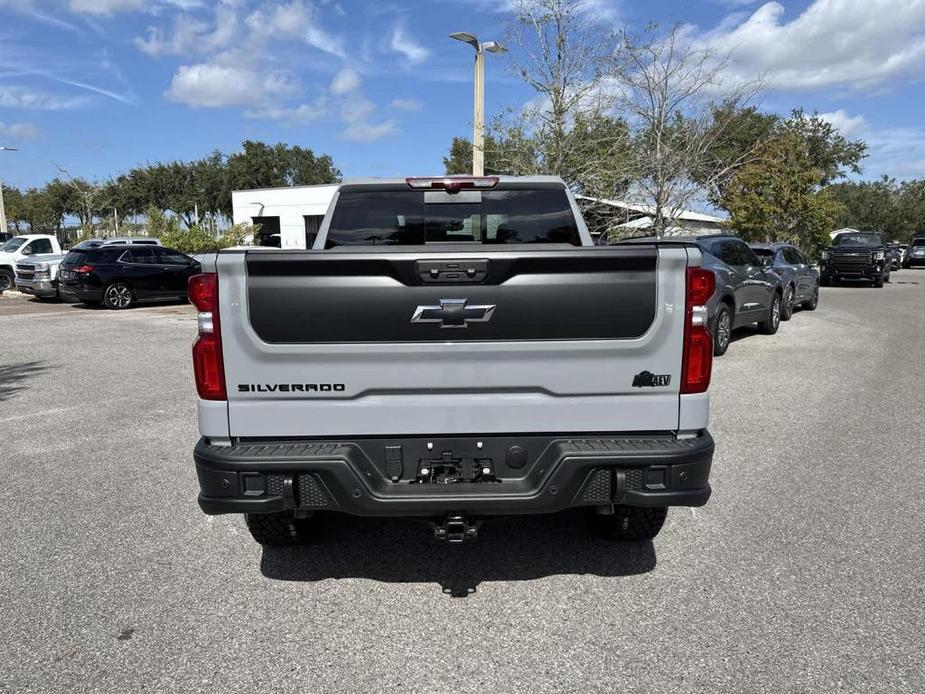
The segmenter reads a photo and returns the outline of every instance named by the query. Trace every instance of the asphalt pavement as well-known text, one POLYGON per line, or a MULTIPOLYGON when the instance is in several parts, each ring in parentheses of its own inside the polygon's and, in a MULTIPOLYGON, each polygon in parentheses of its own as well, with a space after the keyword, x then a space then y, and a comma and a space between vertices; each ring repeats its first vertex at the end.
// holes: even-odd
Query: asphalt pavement
POLYGON ((459 547, 435 546, 425 525, 403 520, 326 519, 313 546, 266 551, 251 540, 239 516, 206 517, 198 510, 191 452, 198 433, 189 351, 195 329, 195 311, 186 304, 114 312, 40 302, 8 293, 0 301, 0 692, 667 692, 924 692, 925 669, 925 270, 902 270, 885 288, 825 287, 816 312, 800 311, 773 337, 742 331, 714 368, 711 429, 716 441, 712 499, 703 509, 672 509, 663 532, 652 543, 617 545, 591 536, 583 514, 503 520, 485 526, 477 543, 459 547))

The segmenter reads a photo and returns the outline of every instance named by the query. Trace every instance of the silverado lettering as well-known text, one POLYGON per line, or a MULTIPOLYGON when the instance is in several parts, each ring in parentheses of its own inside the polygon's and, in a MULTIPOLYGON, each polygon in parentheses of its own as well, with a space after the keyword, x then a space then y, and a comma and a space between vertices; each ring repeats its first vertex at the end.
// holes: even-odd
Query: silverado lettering
POLYGON ((337 392, 343 392, 345 389, 345 384, 335 383, 287 383, 271 384, 238 384, 238 392, 337 392))

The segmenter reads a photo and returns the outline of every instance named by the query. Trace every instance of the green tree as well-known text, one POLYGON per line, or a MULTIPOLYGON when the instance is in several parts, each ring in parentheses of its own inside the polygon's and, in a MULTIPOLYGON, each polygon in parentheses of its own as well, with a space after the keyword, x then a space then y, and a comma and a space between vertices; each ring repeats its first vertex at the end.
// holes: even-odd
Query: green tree
MULTIPOLYGON (((451 143, 449 154, 442 159, 446 175, 466 175, 472 173, 472 142, 468 138, 460 137, 454 137, 451 143)), ((487 135, 484 139, 484 168, 486 175, 498 175, 511 173, 501 169, 498 159, 499 146, 497 141, 492 135, 487 135)))
POLYGON ((802 109, 797 109, 792 112, 790 117, 780 123, 778 130, 781 134, 793 134, 802 142, 809 160, 818 174, 818 184, 824 186, 851 173, 860 174, 862 170, 860 163, 866 155, 868 145, 860 140, 852 141, 843 136, 834 125, 820 117, 817 113, 808 116, 802 109))
POLYGON ((46 189, 31 188, 22 196, 22 218, 28 225, 31 232, 36 233, 55 233, 60 229, 63 215, 56 202, 46 189))
POLYGON ((697 170, 694 175, 696 181, 707 189, 708 198, 713 205, 719 206, 725 194, 727 186, 735 173, 737 163, 744 163, 742 153, 746 154, 745 161, 753 157, 759 146, 773 136, 781 120, 778 115, 763 113, 755 106, 740 108, 737 103, 728 101, 712 107, 710 128, 713 133, 705 161, 708 165, 706 170, 697 170))
POLYGON ((898 202, 899 212, 898 232, 899 238, 906 242, 915 237, 925 236, 925 180, 914 180, 901 183, 899 191, 899 198, 898 202))
POLYGON ((222 200, 222 213, 231 217, 231 190, 333 183, 341 181, 341 173, 335 166, 330 156, 326 155, 316 156, 312 150, 298 146, 288 146, 281 143, 273 145, 255 141, 243 141, 241 151, 230 155, 226 160, 227 171, 226 194, 222 200))
MULTIPOLYGON (((22 191, 15 187, 3 186, 2 193, 6 217, 8 226, 12 226, 15 233, 19 233, 22 224, 27 222, 24 216, 24 203, 22 191)), ((0 231, 6 232, 6 229, 0 229, 0 231)))
POLYGON ((808 251, 813 253, 828 242, 828 235, 840 213, 841 205, 829 192, 817 185, 823 173, 814 166, 801 139, 796 133, 788 133, 768 140, 760 146, 755 160, 740 167, 729 181, 722 201, 725 208, 730 212, 732 224, 744 238, 754 241, 786 240, 798 244, 808 251))
POLYGON ((840 227, 851 227, 866 230, 874 230, 886 233, 897 233, 901 223, 900 190, 895 180, 883 176, 880 180, 872 181, 839 183, 829 187, 830 193, 843 207, 836 224, 840 227))

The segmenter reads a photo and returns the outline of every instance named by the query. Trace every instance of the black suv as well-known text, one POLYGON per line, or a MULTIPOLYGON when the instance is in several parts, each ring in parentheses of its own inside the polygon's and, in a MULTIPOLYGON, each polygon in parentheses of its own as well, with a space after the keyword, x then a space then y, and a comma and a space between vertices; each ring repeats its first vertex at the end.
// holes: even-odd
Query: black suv
POLYGON ((865 280, 879 288, 890 279, 891 259, 890 251, 879 232, 869 231, 846 231, 838 234, 833 240, 831 245, 821 253, 820 282, 824 287, 843 280, 865 280))
POLYGON ((177 250, 149 245, 118 245, 75 249, 71 250, 62 261, 59 272, 59 290, 62 295, 75 298, 86 304, 102 304, 111 309, 124 309, 138 302, 187 299, 187 282, 190 276, 201 272, 200 263, 177 250))

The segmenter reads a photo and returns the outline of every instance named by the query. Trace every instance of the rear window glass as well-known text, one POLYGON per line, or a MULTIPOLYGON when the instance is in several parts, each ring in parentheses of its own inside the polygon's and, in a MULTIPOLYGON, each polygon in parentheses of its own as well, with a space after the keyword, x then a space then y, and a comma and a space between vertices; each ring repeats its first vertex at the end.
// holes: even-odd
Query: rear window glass
POLYGON ((481 202, 467 202, 467 197, 460 195, 460 202, 425 202, 425 191, 345 191, 338 196, 327 239, 327 247, 346 245, 422 245, 428 243, 509 244, 538 243, 560 243, 580 245, 577 225, 564 189, 535 190, 494 190, 481 192, 481 202))
POLYGON ((760 257, 771 257, 774 255, 774 251, 772 249, 764 248, 752 248, 755 254, 760 257))
POLYGON ((925 246, 925 238, 917 238, 912 241, 911 244, 912 247, 925 246))
POLYGON ((84 263, 87 254, 78 250, 72 250, 67 253, 62 262, 62 264, 73 265, 79 265, 84 263))

